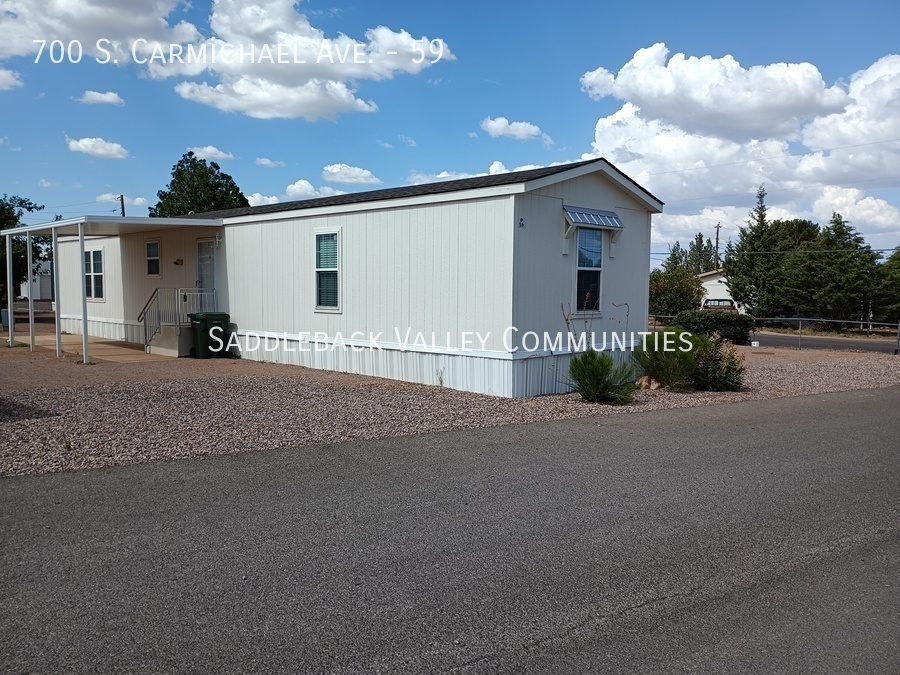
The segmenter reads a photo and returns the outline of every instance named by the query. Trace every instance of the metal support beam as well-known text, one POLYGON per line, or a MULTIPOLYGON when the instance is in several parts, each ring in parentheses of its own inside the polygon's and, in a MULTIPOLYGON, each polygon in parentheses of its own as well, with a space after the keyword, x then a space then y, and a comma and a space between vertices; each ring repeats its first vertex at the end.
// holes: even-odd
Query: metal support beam
POLYGON ((54 228, 52 234, 53 265, 52 269, 54 290, 53 294, 55 305, 55 329, 57 358, 62 358, 61 326, 60 282, 59 275, 60 268, 59 261, 59 250, 58 233, 56 228, 54 228))
POLYGON ((26 234, 27 254, 27 276, 28 300, 29 322, 29 345, 31 353, 35 351, 35 332, 34 321, 33 274, 32 236, 30 232, 26 234))
POLYGON ((83 363, 87 364, 90 362, 89 357, 87 301, 87 296, 86 279, 87 269, 85 265, 85 253, 84 222, 78 224, 80 259, 80 266, 82 267, 81 280, 82 327, 83 341, 83 363))
POLYGON ((6 235, 7 284, 8 312, 9 336, 9 346, 13 347, 15 343, 14 336, 14 301, 13 278, 12 235, 6 235))

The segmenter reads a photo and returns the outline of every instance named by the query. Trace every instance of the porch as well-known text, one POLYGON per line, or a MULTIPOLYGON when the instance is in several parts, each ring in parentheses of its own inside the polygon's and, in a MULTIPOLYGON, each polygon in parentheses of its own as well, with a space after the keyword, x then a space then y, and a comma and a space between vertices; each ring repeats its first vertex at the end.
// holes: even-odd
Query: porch
MULTIPOLYGON (((52 242, 52 258, 57 261, 53 295, 56 299, 53 316, 57 357, 76 348, 79 339, 82 347, 76 351, 84 362, 90 362, 93 349, 99 349, 104 360, 136 361, 135 352, 157 352, 146 356, 168 358, 184 352, 189 313, 216 310, 216 250, 219 245, 222 221, 217 219, 86 216, 66 220, 3 230, 8 262, 6 272, 9 306, 15 305, 11 253, 13 236, 26 240, 29 270, 32 265, 32 242, 34 237, 45 237, 52 242), (197 238, 197 260, 182 253, 162 258, 158 242, 172 236, 197 238), (123 252, 124 240, 138 247, 137 257, 128 258, 123 252), (167 274, 178 285, 171 288, 159 287, 167 274), (196 288, 181 288, 185 284, 196 283, 196 288), (61 243, 67 249, 60 255, 61 243), (62 335, 64 330, 77 335, 62 335), (162 273, 163 262, 169 263, 162 273)), ((38 340, 35 334, 35 311, 33 299, 28 299, 28 346, 33 351, 45 337, 38 340)), ((15 344, 19 326, 11 311, 7 343, 15 344)))

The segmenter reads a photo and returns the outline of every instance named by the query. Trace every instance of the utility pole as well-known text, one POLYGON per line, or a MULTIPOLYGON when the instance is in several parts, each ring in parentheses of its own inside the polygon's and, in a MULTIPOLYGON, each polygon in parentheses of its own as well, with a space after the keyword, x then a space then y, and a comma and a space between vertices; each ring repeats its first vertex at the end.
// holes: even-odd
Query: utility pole
POLYGON ((721 224, 717 223, 715 227, 716 232, 715 245, 715 269, 718 270, 720 269, 719 253, 719 232, 721 228, 721 224))
POLYGON ((119 197, 121 209, 121 216, 125 218, 125 210, 124 195, 119 194, 121 195, 119 197))

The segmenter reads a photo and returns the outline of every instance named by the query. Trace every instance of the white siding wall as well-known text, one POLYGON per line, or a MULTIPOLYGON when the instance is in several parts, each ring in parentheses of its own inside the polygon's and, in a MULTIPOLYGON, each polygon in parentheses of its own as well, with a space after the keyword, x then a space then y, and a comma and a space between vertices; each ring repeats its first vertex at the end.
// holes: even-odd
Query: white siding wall
MULTIPOLYGON (((197 275, 197 240, 214 238, 221 228, 191 228, 182 230, 169 230, 125 235, 121 237, 100 237, 86 238, 85 250, 104 249, 104 277, 105 297, 103 301, 88 300, 89 334, 93 336, 143 343, 143 331, 136 318, 155 288, 194 288, 197 275), (160 241, 160 276, 152 277, 147 275, 146 258, 146 245, 148 241, 160 241), (184 265, 174 265, 176 259, 183 260, 184 265)), ((68 332, 81 334, 81 288, 78 243, 76 239, 60 240, 61 297, 60 312, 63 320, 61 328, 68 332)), ((227 312, 227 295, 224 306, 220 297, 219 308, 227 312)), ((221 287, 222 270, 219 264, 219 282, 221 287)), ((224 259, 223 251, 219 250, 219 262, 224 259)))
POLYGON ((437 384, 442 380, 448 386, 509 396, 508 379, 499 372, 509 367, 494 358, 503 350, 503 333, 512 320, 513 198, 506 196, 423 206, 414 206, 342 215, 320 216, 226 226, 224 267, 227 271, 227 301, 232 320, 241 334, 271 332, 282 334, 319 333, 349 339, 354 332, 360 344, 370 345, 370 335, 381 349, 354 352, 340 348, 321 353, 290 352, 285 350, 245 352, 243 356, 437 384), (340 313, 315 310, 315 232, 324 229, 340 230, 340 313), (400 343, 412 343, 419 332, 443 354, 427 354, 399 350, 400 343), (484 349, 475 337, 465 346, 462 333, 478 331, 485 338, 484 349), (464 349, 475 358, 461 365, 462 356, 446 352, 464 349))
MULTIPOLYGON (((589 327, 602 341, 602 334, 629 334, 647 330, 649 279, 650 214, 616 186, 594 173, 544 188, 516 197, 516 223, 523 217, 525 228, 516 227, 515 248, 514 324, 522 335, 529 331, 553 334, 566 330, 561 307, 575 306, 577 244, 574 234, 568 245, 568 254, 563 255, 566 224, 563 205, 615 211, 626 226, 613 249, 610 245, 610 232, 604 232, 601 280, 601 311, 589 323, 589 327), (629 307, 613 307, 613 303, 628 303, 629 307)), ((568 355, 556 356, 543 351, 517 354, 513 388, 516 396, 568 390, 568 355)), ((574 323, 575 330, 584 330, 585 322, 578 318, 574 323)))
MULTIPOLYGON (((90 237, 85 239, 85 251, 103 249, 104 280, 104 298, 100 300, 87 299, 88 319, 94 321, 96 325, 121 323, 123 315, 122 259, 119 239, 115 237, 90 237)), ((60 239, 59 245, 60 295, 58 300, 61 317, 70 319, 79 318, 78 330, 72 332, 81 332, 80 320, 82 315, 81 295, 83 262, 80 258, 78 238, 60 239)), ((119 339, 123 336, 117 333, 113 335, 104 329, 100 335, 119 339)))
POLYGON ((504 197, 331 216, 324 216, 226 226, 225 263, 227 270, 227 294, 232 320, 240 329, 283 333, 318 332, 346 337, 355 332, 381 334, 380 342, 397 342, 396 331, 428 334, 437 333, 439 347, 460 348, 460 335, 464 330, 491 334, 485 346, 487 350, 502 350, 502 332, 512 319, 512 198, 504 197), (340 268, 341 312, 335 313, 315 310, 315 232, 323 228, 340 230, 341 263, 340 268))

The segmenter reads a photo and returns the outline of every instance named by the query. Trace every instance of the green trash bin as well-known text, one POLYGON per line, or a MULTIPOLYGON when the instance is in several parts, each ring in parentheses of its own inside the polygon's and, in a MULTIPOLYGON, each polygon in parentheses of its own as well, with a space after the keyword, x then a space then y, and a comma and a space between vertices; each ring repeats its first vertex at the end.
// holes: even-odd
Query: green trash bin
POLYGON ((191 351, 193 357, 203 359, 221 357, 226 357, 230 354, 226 348, 228 340, 228 332, 230 317, 228 313, 214 312, 201 312, 188 315, 191 322, 193 346, 191 351))

